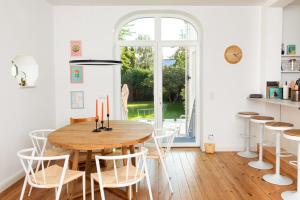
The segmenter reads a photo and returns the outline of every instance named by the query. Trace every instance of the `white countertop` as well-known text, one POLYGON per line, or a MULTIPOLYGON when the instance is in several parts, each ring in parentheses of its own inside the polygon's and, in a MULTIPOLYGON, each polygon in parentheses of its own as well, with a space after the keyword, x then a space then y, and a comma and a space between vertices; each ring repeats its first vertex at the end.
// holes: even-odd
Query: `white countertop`
POLYGON ((300 110, 300 102, 294 102, 289 100, 275 99, 258 98, 248 98, 250 97, 246 98, 250 100, 250 101, 261 102, 265 103, 274 104, 290 107, 292 107, 299 108, 300 110))

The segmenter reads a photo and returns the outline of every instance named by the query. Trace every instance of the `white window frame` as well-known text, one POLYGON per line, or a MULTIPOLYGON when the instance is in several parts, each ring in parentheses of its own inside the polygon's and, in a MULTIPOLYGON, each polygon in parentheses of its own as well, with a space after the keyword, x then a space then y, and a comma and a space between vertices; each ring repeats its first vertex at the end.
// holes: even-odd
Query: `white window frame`
MULTIPOLYGON (((120 59, 120 46, 145 46, 154 48, 155 52, 154 57, 155 62, 154 65, 154 93, 161 94, 158 98, 158 95, 154 95, 154 104, 160 106, 155 106, 155 110, 156 118, 155 124, 160 127, 162 127, 162 92, 158 91, 162 89, 162 73, 157 73, 162 71, 162 65, 157 63, 162 63, 162 55, 161 51, 162 47, 176 46, 189 47, 194 47, 196 50, 196 98, 195 133, 196 143, 178 143, 173 146, 188 147, 198 147, 200 146, 202 150, 204 146, 203 140, 204 141, 202 130, 202 113, 201 115, 202 105, 201 95, 202 87, 201 81, 202 79, 200 54, 201 56, 201 44, 202 32, 199 24, 197 20, 192 16, 186 13, 177 11, 154 11, 142 11, 134 12, 126 16, 122 17, 120 21, 116 24, 115 28, 115 32, 114 55, 115 59, 120 59), (122 27, 130 22, 140 18, 155 18, 155 33, 154 40, 142 41, 119 41, 119 33, 122 27), (175 18, 185 20, 193 26, 197 33, 197 40, 161 40, 161 18, 175 18)), ((116 86, 114 91, 117 91, 116 97, 118 98, 116 102, 120 102, 121 106, 120 92, 121 78, 121 69, 119 68, 115 70, 116 86)), ((119 114, 121 113, 121 107, 117 109, 119 114)))

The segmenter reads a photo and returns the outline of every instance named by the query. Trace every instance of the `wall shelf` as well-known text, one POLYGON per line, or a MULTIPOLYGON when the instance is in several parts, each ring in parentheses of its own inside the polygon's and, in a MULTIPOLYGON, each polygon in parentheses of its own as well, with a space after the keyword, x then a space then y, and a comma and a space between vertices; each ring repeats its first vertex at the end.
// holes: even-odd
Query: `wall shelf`
POLYGON ((300 57, 300 55, 283 55, 280 57, 285 58, 296 57, 300 57))
POLYGON ((281 73, 300 73, 300 71, 281 71, 281 73))

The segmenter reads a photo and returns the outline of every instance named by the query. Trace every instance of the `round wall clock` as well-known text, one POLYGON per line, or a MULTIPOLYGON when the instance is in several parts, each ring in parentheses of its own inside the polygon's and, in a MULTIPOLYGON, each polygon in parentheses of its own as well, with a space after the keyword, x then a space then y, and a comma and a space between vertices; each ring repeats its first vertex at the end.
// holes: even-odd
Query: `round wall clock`
POLYGON ((241 60, 243 55, 242 51, 240 47, 236 45, 232 45, 228 47, 227 47, 224 54, 224 57, 227 62, 231 64, 237 64, 241 60))

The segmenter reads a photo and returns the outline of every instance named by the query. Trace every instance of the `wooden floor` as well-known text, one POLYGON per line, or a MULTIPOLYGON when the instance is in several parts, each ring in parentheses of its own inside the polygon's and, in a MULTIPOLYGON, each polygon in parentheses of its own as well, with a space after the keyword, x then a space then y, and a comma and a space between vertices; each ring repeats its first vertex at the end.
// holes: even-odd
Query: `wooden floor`
MULTIPOLYGON (((173 195, 170 194, 166 180, 162 173, 161 166, 159 171, 156 161, 149 161, 148 165, 154 199, 167 200, 171 199, 186 200, 239 200, 247 199, 260 200, 271 199, 275 200, 280 199, 280 195, 283 191, 296 189, 295 183, 291 186, 276 186, 266 182, 261 179, 262 175, 273 172, 270 170, 256 170, 247 166, 250 159, 241 158, 234 153, 217 153, 213 155, 202 154, 199 149, 191 148, 192 149, 182 148, 172 150, 171 154, 167 159, 167 166, 170 173, 172 185, 175 191, 173 195)), ((22 182, 20 181, 0 195, 0 200, 18 200, 22 185, 22 182)), ((43 200, 54 199, 54 190, 33 189, 31 197, 25 199, 38 200, 43 200)), ((149 199, 145 181, 140 185, 137 197, 141 200, 149 199)), ((113 200, 119 199, 110 193, 106 193, 106 199, 113 200)), ((66 199, 66 189, 64 186, 63 197, 60 199, 66 199)), ((78 191, 80 191, 81 185, 79 180, 78 185, 78 191)), ((98 192, 95 199, 100 199, 98 192)), ((89 187, 89 180, 86 185, 89 187)), ((90 199, 89 194, 86 199, 90 199)))

